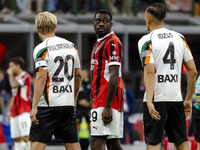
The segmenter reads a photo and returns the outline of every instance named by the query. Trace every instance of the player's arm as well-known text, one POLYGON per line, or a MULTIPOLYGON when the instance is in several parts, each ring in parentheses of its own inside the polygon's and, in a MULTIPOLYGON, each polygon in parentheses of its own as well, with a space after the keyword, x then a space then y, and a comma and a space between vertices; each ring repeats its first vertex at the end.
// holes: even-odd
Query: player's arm
POLYGON ((74 99, 75 109, 76 107, 76 101, 79 91, 80 85, 81 87, 81 69, 79 68, 75 68, 75 79, 74 83, 75 81, 74 92, 74 99))
POLYGON ((144 83, 146 88, 147 104, 149 111, 149 113, 153 119, 158 120, 160 120, 161 115, 160 117, 159 112, 156 111, 154 106, 152 102, 154 90, 155 76, 155 71, 154 64, 148 63, 150 64, 146 64, 144 67, 144 83))
POLYGON ((187 116, 191 115, 192 109, 192 97, 195 87, 196 80, 197 74, 197 72, 195 64, 193 59, 191 60, 190 60, 184 63, 185 66, 188 72, 187 86, 187 90, 186 97, 184 103, 186 117, 189 117, 187 116))
POLYGON ((21 87, 21 85, 14 77, 13 70, 10 68, 8 68, 7 72, 9 76, 9 81, 11 88, 21 87))
POLYGON ((36 124, 36 125, 40 123, 39 122, 36 118, 37 110, 37 106, 41 97, 43 93, 46 82, 47 74, 47 70, 42 70, 44 71, 40 71, 36 73, 36 77, 34 87, 34 93, 32 105, 32 110, 30 115, 32 122, 36 124))
POLYGON ((116 93, 118 83, 119 71, 119 67, 121 66, 117 65, 112 65, 109 67, 110 75, 108 88, 108 92, 106 102, 104 109, 102 113, 102 119, 105 124, 106 124, 110 123, 113 119, 112 114, 112 106, 111 108, 113 100, 116 93))
POLYGON ((14 97, 12 97, 9 104, 8 110, 6 115, 6 119, 9 121, 10 121, 10 117, 12 112, 11 112, 13 105, 14 101, 14 97))

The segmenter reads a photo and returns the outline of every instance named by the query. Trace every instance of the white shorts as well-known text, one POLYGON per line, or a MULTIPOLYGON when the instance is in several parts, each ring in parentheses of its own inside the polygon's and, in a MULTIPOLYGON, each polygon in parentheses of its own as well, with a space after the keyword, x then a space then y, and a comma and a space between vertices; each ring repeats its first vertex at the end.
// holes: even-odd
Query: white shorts
POLYGON ((10 119, 11 133, 11 137, 13 138, 17 138, 27 136, 29 136, 31 123, 30 117, 30 113, 23 113, 15 117, 11 117, 10 119))
POLYGON ((103 121, 102 120, 102 112, 104 108, 105 107, 100 107, 91 110, 91 119, 90 117, 91 123, 91 135, 94 136, 104 136, 108 135, 107 139, 120 138, 124 137, 123 136, 123 112, 119 112, 118 110, 112 109, 113 111, 113 120, 110 124, 104 125, 103 121))

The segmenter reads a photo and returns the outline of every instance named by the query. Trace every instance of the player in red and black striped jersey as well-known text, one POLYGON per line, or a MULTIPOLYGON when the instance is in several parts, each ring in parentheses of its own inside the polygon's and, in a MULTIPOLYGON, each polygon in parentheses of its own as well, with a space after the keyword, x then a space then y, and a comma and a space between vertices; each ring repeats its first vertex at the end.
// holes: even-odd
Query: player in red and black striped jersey
POLYGON ((124 89, 122 81, 122 75, 121 70, 123 47, 120 40, 114 33, 111 29, 112 25, 112 15, 106 10, 100 10, 95 13, 93 23, 94 29, 97 35, 97 41, 94 46, 92 51, 91 58, 91 69, 90 69, 92 85, 91 95, 92 99, 91 122, 91 136, 92 134, 91 143, 91 149, 94 150, 98 149, 99 150, 104 149, 107 140, 107 148, 112 149, 121 150, 120 142, 119 138, 122 138, 123 134, 123 101, 124 89))
POLYGON ((27 150, 31 149, 30 148, 29 136, 31 120, 30 121, 31 103, 30 99, 31 93, 31 78, 30 74, 29 74, 23 70, 24 62, 23 58, 19 57, 13 57, 9 62, 9 67, 7 71, 7 72, 9 76, 9 81, 10 85, 12 88, 12 98, 9 109, 7 115, 7 119, 10 120, 11 128, 11 136, 14 140, 14 150, 22 149, 27 150))

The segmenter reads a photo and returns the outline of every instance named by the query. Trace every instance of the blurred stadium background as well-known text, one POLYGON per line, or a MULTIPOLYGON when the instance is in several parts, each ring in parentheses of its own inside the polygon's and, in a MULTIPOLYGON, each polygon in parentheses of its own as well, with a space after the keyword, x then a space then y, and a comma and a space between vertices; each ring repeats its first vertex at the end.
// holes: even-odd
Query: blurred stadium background
MULTIPOLYGON (((135 109, 136 114, 133 123, 134 128, 138 134, 139 138, 136 140, 143 141, 142 116, 142 98, 145 90, 142 78, 142 68, 138 53, 137 41, 144 35, 148 33, 146 29, 144 18, 144 10, 150 3, 157 2, 163 3, 167 10, 167 15, 164 23, 164 27, 174 30, 183 34, 190 47, 193 54, 197 69, 199 72, 200 64, 200 16, 200 0, 20 0, 0 0, 1 3, 0 10, 0 69, 6 77, 6 70, 8 66, 8 60, 15 56, 22 56, 26 62, 26 71, 34 76, 34 64, 32 54, 34 47, 41 42, 37 34, 36 28, 34 24, 34 18, 37 13, 41 11, 51 11, 57 16, 58 22, 57 35, 65 38, 73 42, 77 46, 82 66, 90 68, 90 55, 93 45, 97 39, 93 29, 92 22, 94 12, 101 8, 109 9, 113 15, 113 30, 121 40, 124 48, 123 69, 123 73, 127 88, 131 89, 134 95, 135 109), (52 1, 53 6, 48 6, 52 1), (27 6, 24 9, 23 6, 27 6)), ((134 145, 124 146, 124 150, 128 150, 132 148, 143 150, 145 147, 144 142, 140 142, 136 141, 134 145)), ((186 91, 186 84, 185 79, 187 76, 187 71, 183 69, 182 86, 183 98, 186 91)), ((0 136, 0 150, 5 149, 5 143, 3 142, 3 136, 0 136)), ((188 134, 193 135, 189 132, 191 123, 190 122, 190 118, 187 118, 188 134)), ((50 146, 46 149, 64 149, 59 147, 50 146)), ((128 135, 125 143, 130 144, 128 135)), ((2 135, 2 130, 0 130, 0 135, 2 135)), ((5 104, 7 104, 7 100, 5 100, 5 104)), ((0 114, 2 119, 3 114, 0 114)))

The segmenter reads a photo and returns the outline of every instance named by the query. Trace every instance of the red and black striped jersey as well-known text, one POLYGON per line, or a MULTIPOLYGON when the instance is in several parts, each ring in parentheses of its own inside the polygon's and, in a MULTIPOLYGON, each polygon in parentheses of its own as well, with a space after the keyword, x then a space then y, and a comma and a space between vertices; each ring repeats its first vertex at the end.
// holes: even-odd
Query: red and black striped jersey
POLYGON ((14 100, 12 107, 12 116, 14 117, 19 115, 25 112, 31 113, 31 103, 30 99, 31 93, 31 76, 26 72, 24 72, 15 78, 18 82, 19 82, 21 86, 16 88, 12 88, 12 93, 14 100))
POLYGON ((123 48, 121 42, 117 36, 112 32, 102 38, 98 39, 93 48, 91 55, 91 66, 90 70, 92 85, 91 93, 92 101, 92 109, 100 107, 104 107, 106 102, 107 97, 109 80, 110 76, 109 66, 114 65, 120 65, 118 82, 116 94, 113 101, 112 106, 112 108, 117 110, 119 111, 123 111, 124 93, 124 89, 122 81, 122 68, 121 68, 123 52, 123 48))

